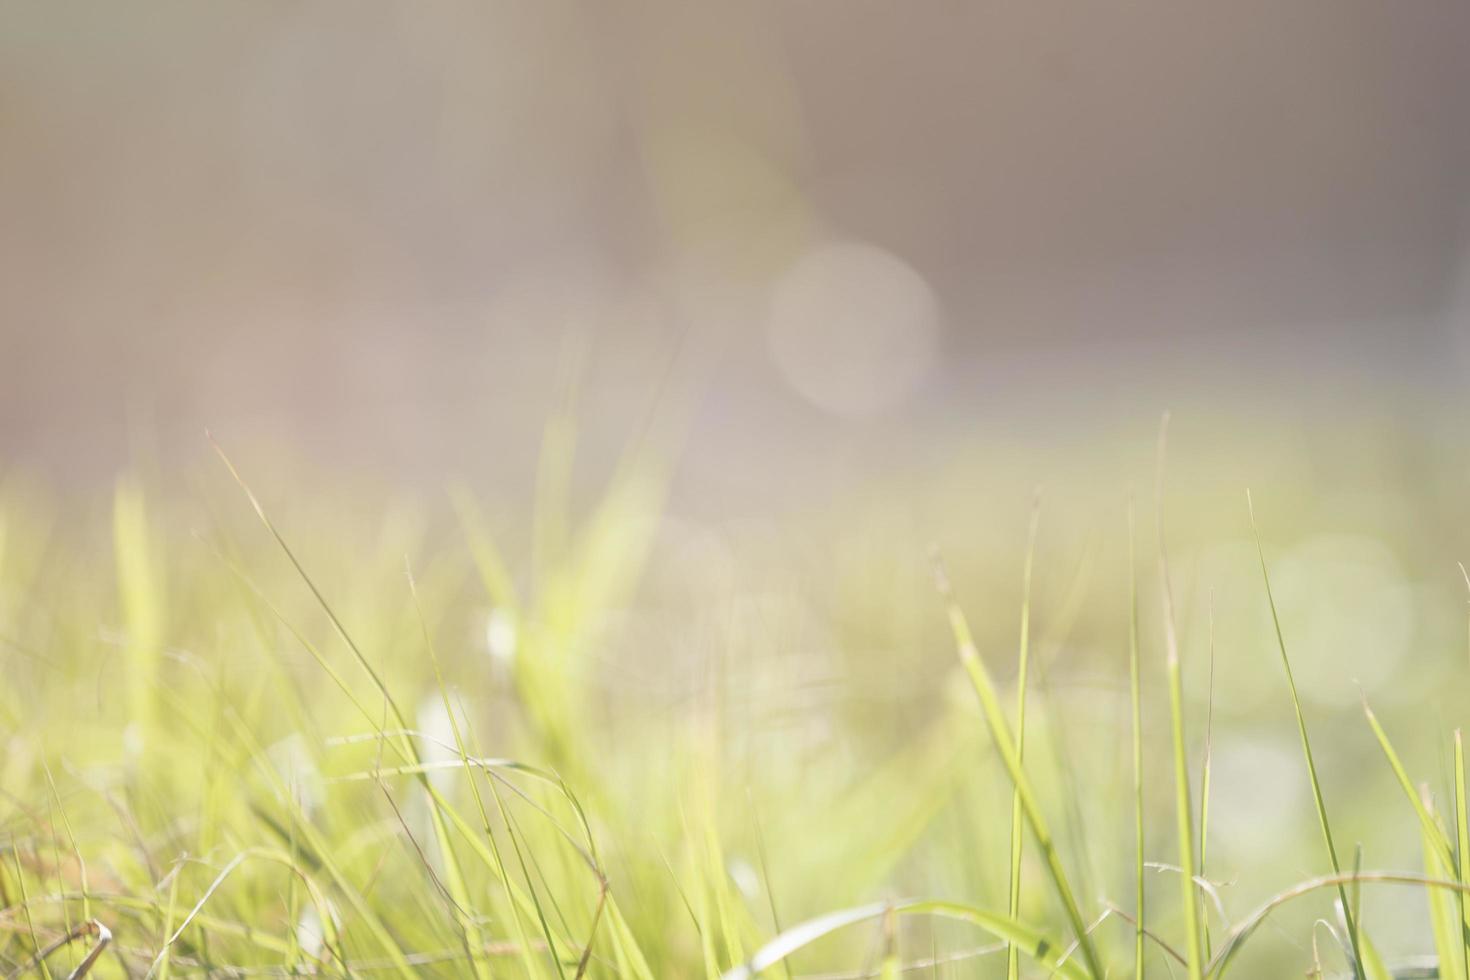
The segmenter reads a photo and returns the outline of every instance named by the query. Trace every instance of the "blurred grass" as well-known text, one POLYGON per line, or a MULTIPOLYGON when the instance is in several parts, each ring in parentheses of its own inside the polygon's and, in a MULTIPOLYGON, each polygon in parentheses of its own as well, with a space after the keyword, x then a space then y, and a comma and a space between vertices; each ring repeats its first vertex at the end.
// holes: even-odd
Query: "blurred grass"
POLYGON ((1320 957, 1327 972, 1348 975, 1360 915, 1366 974, 1440 962, 1462 976, 1463 803, 1448 732, 1465 721, 1464 609, 1449 539, 1432 526, 1447 480, 1341 482, 1338 475, 1277 469, 1261 526, 1299 698, 1287 689, 1238 491, 1196 458, 1171 479, 1168 579, 1133 566, 1125 478, 1048 486, 1045 534, 1027 522, 1026 497, 970 477, 858 488, 829 507, 762 522, 696 519, 670 511, 669 460, 640 446, 595 489, 577 477, 571 408, 550 425, 535 500, 526 514, 470 486, 418 503, 257 462, 240 467, 252 497, 215 467, 192 477, 126 473, 107 503, 48 492, 15 477, 0 483, 0 970, 53 976, 344 975, 665 978, 765 969, 768 976, 1007 976, 1010 947, 1020 976, 1124 974, 1166 976, 1194 957, 1205 975, 1298 976, 1320 957), (1331 871, 1310 801, 1319 781, 1338 841, 1362 844, 1362 867, 1410 884, 1328 878, 1276 909, 1271 896, 1331 871), (1339 646, 1334 620, 1401 645, 1389 671, 1374 673, 1376 649, 1339 646), (926 567, 930 543, 945 553, 964 665, 926 567), (1315 920, 1340 930, 1342 949, 1313 952, 1315 920), (1350 674, 1358 672, 1381 715, 1360 716, 1350 674), (1212 745, 1208 824, 1201 808, 1207 717, 1212 745), (1211 882, 1189 883, 1207 847, 1193 829, 1208 830, 1211 882), (1310 779, 1300 760, 1308 724, 1315 752, 1310 779), (1186 938, 1203 924, 1215 957, 1186 938), (1027 672, 1022 703, 1015 625, 1027 672))

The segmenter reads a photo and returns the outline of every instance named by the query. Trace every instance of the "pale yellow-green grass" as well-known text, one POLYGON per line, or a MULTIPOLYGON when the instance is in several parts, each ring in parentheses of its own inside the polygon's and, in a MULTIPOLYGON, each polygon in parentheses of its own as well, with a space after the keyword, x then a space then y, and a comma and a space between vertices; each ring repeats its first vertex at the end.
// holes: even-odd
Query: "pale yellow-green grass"
POLYGON ((1254 547, 1248 509, 1236 503, 1227 527, 1191 478, 1164 521, 1161 460, 1155 541, 1139 541, 1126 484, 1053 494, 1028 518, 1024 495, 932 493, 911 502, 897 484, 877 485, 831 507, 730 524, 671 513, 669 460, 639 446, 595 486, 578 476, 569 414, 550 424, 531 502, 520 508, 482 486, 410 503, 232 454, 187 477, 140 471, 121 477, 108 499, 43 492, 15 477, 0 483, 0 975, 61 977, 314 975, 528 977, 1110 977, 1467 976, 1465 775, 1457 709, 1466 680, 1463 607, 1422 585, 1418 607, 1426 649, 1409 673, 1371 691, 1376 714, 1315 696, 1322 675, 1302 670, 1272 556, 1307 527, 1317 485, 1296 486, 1277 507, 1258 493, 1260 565, 1217 580, 1211 542, 1254 547), (1253 814, 1274 814, 1268 836, 1251 836, 1253 814), (1296 794, 1285 817, 1266 794, 1296 794))

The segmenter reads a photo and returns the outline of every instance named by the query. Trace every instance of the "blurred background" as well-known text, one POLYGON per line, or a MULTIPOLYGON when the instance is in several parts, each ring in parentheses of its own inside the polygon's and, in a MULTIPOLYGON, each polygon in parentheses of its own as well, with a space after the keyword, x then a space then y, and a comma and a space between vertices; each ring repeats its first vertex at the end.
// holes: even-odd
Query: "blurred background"
MULTIPOLYGON (((1462 422, 1470 360, 1470 6, 1460 0, 901 4, 853 0, 782 3, 157 3, 143 6, 9 2, 0 7, 0 499, 15 513, 0 624, 43 649, 71 621, 79 691, 93 682, 96 625, 133 616, 111 591, 108 520, 156 543, 154 575, 174 588, 171 643, 212 646, 208 562, 191 531, 239 520, 239 495, 211 460, 206 428, 231 450, 337 598, 391 650, 405 644, 400 553, 444 555, 432 602, 475 708, 493 720, 510 685, 481 661, 535 625, 535 592, 563 562, 607 588, 589 614, 544 602, 590 659, 578 669, 592 759, 563 758, 623 809, 624 832, 679 839, 676 821, 648 829, 644 802, 685 788, 658 753, 716 700, 734 770, 759 772, 788 920, 891 892, 1002 896, 1008 794, 992 756, 971 785, 931 733, 956 711, 978 733, 927 574, 927 547, 940 545, 998 676, 1011 680, 1030 495, 1044 487, 1036 604, 1044 704, 1033 721, 1055 799, 1114 799, 1126 772, 1126 500, 1138 496, 1151 760, 1167 766, 1154 557, 1154 435, 1164 408, 1175 418, 1166 502, 1198 763, 1214 609, 1219 733, 1212 844, 1233 912, 1323 867, 1243 503, 1252 486, 1330 795, 1371 867, 1419 867, 1419 843, 1355 705, 1363 691, 1380 707, 1416 776, 1447 788, 1444 733, 1465 714, 1464 506, 1470 463, 1462 422), (481 502, 527 609, 479 592, 462 529, 435 519, 453 482, 481 502), (832 794, 876 840, 812 833, 832 794), (140 470, 150 504, 128 482, 103 516, 119 471, 140 470), (864 848, 875 865, 822 890, 864 848), (92 542, 63 561, 54 542, 76 532, 92 542), (606 732, 647 751, 615 761, 606 732)), ((1100 894, 1125 895, 1131 810, 1074 819, 1067 846, 1100 894)), ((1368 896, 1381 946, 1400 961, 1430 948, 1420 905, 1368 896)), ((1310 913, 1259 952, 1258 970, 1303 967, 1310 913)), ((648 892, 647 927, 679 914, 657 860, 628 856, 648 892)), ((673 937, 659 962, 691 970, 693 939, 673 937)), ((729 812, 730 847, 753 861, 749 825, 729 812)), ((753 896, 749 936, 771 933, 753 896)), ((1151 817, 1170 826, 1162 782, 1151 817)))
POLYGON ((504 480, 531 465, 559 374, 576 362, 590 453, 623 441, 661 396, 688 425, 680 486, 733 502, 839 481, 853 467, 926 462, 983 431, 1032 439, 1089 437, 1113 425, 1150 427, 1162 407, 1245 414, 1265 406, 1290 425, 1306 413, 1377 417, 1460 411, 1470 302, 1470 128, 1464 108, 1470 11, 1456 0, 1390 6, 1368 0, 1246 1, 1187 11, 1160 0, 1079 8, 1069 3, 939 4, 922 11, 886 3, 811 1, 793 4, 442 3, 423 10, 379 3, 150 4, 146 11, 11 2, 0 18, 0 449, 67 481, 110 474, 145 442, 166 458, 196 458, 203 433, 294 444, 313 457, 410 480, 452 472, 504 480), (770 487, 768 471, 808 477, 770 487))

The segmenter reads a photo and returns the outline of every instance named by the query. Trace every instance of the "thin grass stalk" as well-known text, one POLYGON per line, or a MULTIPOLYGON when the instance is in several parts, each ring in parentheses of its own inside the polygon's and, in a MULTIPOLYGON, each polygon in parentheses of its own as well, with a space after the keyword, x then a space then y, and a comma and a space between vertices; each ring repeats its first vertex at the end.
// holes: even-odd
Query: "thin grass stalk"
POLYGON ((1166 652, 1166 670, 1169 693, 1171 730, 1175 784, 1176 833, 1178 838, 1182 907, 1185 921, 1187 966, 1189 980, 1202 980, 1204 959, 1200 930, 1200 908, 1195 882, 1195 852, 1189 770, 1185 734, 1181 665, 1174 621, 1174 608, 1164 531, 1163 508, 1163 489, 1169 416, 1166 412, 1161 422, 1156 477, 1156 504, 1160 582, 1166 652))
MULTIPOLYGON (((1205 742, 1201 786, 1199 845, 1199 865, 1197 873, 1200 878, 1206 878, 1206 866, 1211 787, 1213 748, 1213 715, 1214 711, 1216 647, 1215 642, 1215 612, 1213 588, 1210 593, 1209 614, 1209 669, 1207 711, 1205 731, 1205 742)), ((1208 912, 1206 908, 1203 920, 1202 940, 1204 956, 1207 961, 1212 954, 1212 946, 1208 912)))
POLYGON ((164 619, 163 584, 155 554, 156 549, 149 520, 144 492, 137 480, 124 478, 117 483, 114 499, 113 530, 118 600, 127 637, 126 651, 127 665, 125 680, 129 717, 137 732, 147 737, 154 719, 154 692, 158 667, 164 642, 164 619))
MULTIPOLYGON (((214 443, 214 448, 234 480, 243 492, 258 518, 279 547, 327 617, 333 629, 383 698, 386 713, 390 713, 401 731, 409 730, 406 717, 379 673, 352 637, 332 607, 269 517, 258 499, 218 443, 214 443)), ((435 834, 452 881, 458 877, 458 890, 463 894, 462 876, 443 819, 443 809, 448 805, 438 795, 426 777, 421 777, 422 785, 431 798, 430 808, 435 834)), ((411 736, 404 735, 400 744, 405 755, 414 762, 422 761, 411 736)), ((407 967, 395 942, 388 943, 390 953, 395 953, 396 966, 407 967)), ((468 923, 467 939, 479 935, 471 919, 468 923)), ((552 945, 552 958, 560 973, 561 968, 552 945)))
POLYGON ((1023 811, 1035 837, 1055 890, 1079 945, 1088 974, 1097 980, 1106 975, 1099 957, 1029 780, 1016 753, 1013 738, 1005 719, 994 683, 980 656, 967 622, 955 598, 947 576, 941 564, 936 563, 936 584, 947 605, 950 624, 962 663, 981 703, 983 717, 1012 782, 1020 793, 1023 811))
POLYGON ((171 871, 169 877, 169 887, 163 931, 164 941, 151 970, 159 980, 168 980, 170 972, 173 938, 176 934, 174 922, 176 909, 178 881, 182 871, 182 865, 176 865, 171 871))
MULTIPOLYGON (((1308 731, 1297 690, 1272 589, 1249 490, 1246 493, 1248 511, 1271 615, 1307 767, 1320 827, 1331 866, 1335 875, 1341 876, 1341 868, 1313 755, 1308 731)), ((1339 898, 1343 906, 1356 975, 1363 976, 1363 962, 1356 921, 1349 910, 1345 887, 1338 885, 1339 898)))
POLYGON ((1128 507, 1129 555, 1129 659, 1134 806, 1135 880, 1134 958, 1135 962, 1134 980, 1143 980, 1145 971, 1145 850, 1141 692, 1135 514, 1131 496, 1128 507))
MULTIPOLYGON (((509 887, 509 880, 478 784, 476 774, 469 764, 470 755, 465 746, 454 706, 450 698, 411 567, 405 558, 405 571, 412 600, 425 647, 429 655, 437 685, 458 753, 480 815, 486 836, 495 859, 495 871, 502 882, 518 939, 524 948, 529 949, 530 945, 519 911, 509 887)), ((446 864, 453 873, 450 883, 455 904, 459 908, 466 908, 467 895, 463 879, 448 841, 448 831, 436 802, 431 798, 429 804, 434 817, 434 830, 447 857, 446 864)), ((478 928, 466 913, 460 913, 461 923, 467 943, 472 950, 479 950, 483 944, 478 928)), ((488 978, 488 968, 476 958, 473 967, 478 975, 488 978)), ((548 948, 554 950, 547 933, 548 948)))
POLYGON ((1208 966, 1206 975, 1214 980, 1224 977, 1231 962, 1245 943, 1275 910, 1298 899, 1325 888, 1343 889, 1346 885, 1356 883, 1397 884, 1456 892, 1463 895, 1470 887, 1457 881, 1404 872, 1367 871, 1355 874, 1333 874, 1303 881, 1277 894, 1263 903, 1255 910, 1232 925, 1218 951, 1208 966))
MULTIPOLYGON (((898 944, 898 927, 896 914, 891 909, 882 917, 883 943, 883 957, 878 976, 880 980, 900 980, 900 962, 898 944)), ((1009 948, 1015 949, 1012 943, 1009 948)))
MULTIPOLYGON (((1457 881, 1463 886, 1470 880, 1470 823, 1467 819, 1467 807, 1464 750, 1462 732, 1458 728, 1454 732, 1454 776, 1457 837, 1456 867, 1457 881)), ((1464 939, 1464 954, 1462 958, 1465 977, 1470 980, 1470 931, 1466 931, 1467 917, 1467 905, 1464 891, 1459 891, 1457 897, 1462 935, 1464 939)))
MULTIPOLYGON (((1365 980, 1394 980, 1367 931, 1360 931, 1359 938, 1363 961, 1363 973, 1365 980)), ((1359 877, 1362 871, 1363 849, 1360 841, 1355 848, 1352 870, 1354 878, 1351 884, 1350 896, 1352 916, 1360 923, 1363 921, 1361 911, 1361 881, 1359 877)), ((1345 907, 1339 907, 1345 913, 1340 917, 1344 927, 1346 923, 1345 907)), ((1346 955, 1351 956, 1351 950, 1343 949, 1346 955)))
MULTIPOLYGON (((1024 753, 1029 656, 1030 618, 1033 570, 1040 513, 1039 493, 1033 500, 1027 538, 1027 547, 1024 567, 1017 681, 1016 749, 1018 758, 1024 763, 1024 753)), ((1018 919, 1020 910, 1024 818, 1019 791, 1013 788, 1010 848, 1008 913, 1012 919, 1018 919)), ((1007 980, 1019 980, 1019 951, 1012 946, 1007 951, 1007 980)))

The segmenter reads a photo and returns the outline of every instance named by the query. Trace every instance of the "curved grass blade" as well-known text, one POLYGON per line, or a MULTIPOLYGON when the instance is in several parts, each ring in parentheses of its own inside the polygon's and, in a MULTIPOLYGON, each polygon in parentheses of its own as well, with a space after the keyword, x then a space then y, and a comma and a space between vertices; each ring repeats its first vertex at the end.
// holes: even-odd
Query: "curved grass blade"
POLYGON ((968 922, 1006 941, 1025 955, 1049 969, 1052 976, 1072 980, 1085 980, 1096 975, 1074 960, 1069 959, 1060 944, 1034 928, 1002 915, 959 903, 937 900, 912 900, 892 904, 875 903, 826 914, 796 925, 761 947, 745 964, 726 972, 722 980, 752 980, 797 951, 826 936, 850 926, 890 916, 921 915, 953 919, 968 922))
POLYGON ((1214 959, 1207 966, 1206 977, 1216 980, 1223 978, 1230 963, 1243 945, 1275 910, 1297 899, 1327 888, 1336 888, 1341 894, 1347 885, 1355 883, 1407 885, 1463 893, 1470 887, 1456 881, 1402 872, 1363 872, 1355 874, 1335 874, 1307 880, 1273 896, 1231 928, 1214 959))
MULTIPOLYGON (((1145 929, 1144 934, 1145 938, 1150 941, 1163 953, 1180 965, 1187 968, 1187 958, 1166 941, 1151 930, 1145 929)), ((1107 912, 1136 927, 1138 922, 1125 911, 1113 905, 1109 905, 1107 912)))
POLYGON ((41 972, 45 976, 51 976, 46 964, 47 960, 58 951, 84 939, 92 938, 96 940, 79 964, 67 974, 67 980, 80 980, 88 974, 112 941, 112 932, 97 919, 87 919, 74 928, 70 929, 44 947, 39 949, 26 961, 6 974, 7 979, 20 977, 33 970, 41 972))
MULTIPOLYGON (((323 945, 330 949, 336 938, 333 934, 331 909, 324 892, 315 880, 304 872, 289 854, 268 848, 252 847, 240 852, 224 865, 190 911, 176 927, 172 926, 160 950, 153 961, 150 972, 166 978, 168 971, 169 955, 173 946, 196 919, 222 885, 241 866, 251 860, 260 860, 279 864, 287 869, 304 884, 315 906, 327 941, 323 945)), ((172 916, 174 896, 172 886, 169 901, 170 920, 172 916)), ((401 966, 406 970, 408 966, 406 958, 401 966)), ((176 875, 171 884, 177 885, 176 875)))

